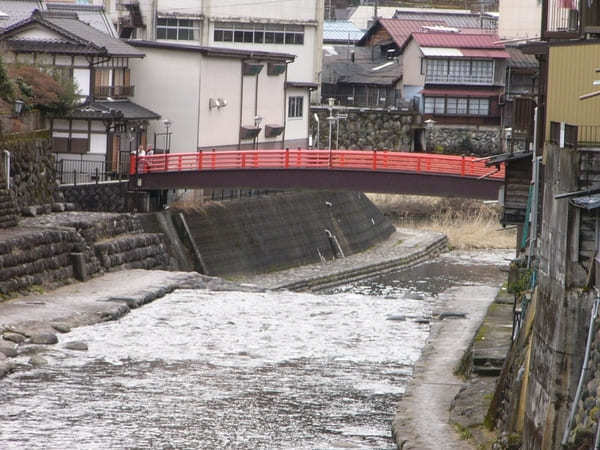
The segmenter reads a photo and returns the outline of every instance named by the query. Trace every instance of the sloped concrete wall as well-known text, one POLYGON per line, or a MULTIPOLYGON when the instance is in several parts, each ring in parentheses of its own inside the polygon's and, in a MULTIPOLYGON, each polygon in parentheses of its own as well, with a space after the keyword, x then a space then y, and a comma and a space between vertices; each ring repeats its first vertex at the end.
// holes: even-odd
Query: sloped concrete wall
POLYGON ((392 225, 362 193, 350 192, 309 191, 273 195, 218 204, 210 204, 194 210, 183 211, 193 237, 200 251, 209 275, 228 275, 257 273, 277 270, 320 261, 320 254, 327 259, 334 258, 334 251, 326 230, 330 231, 337 239, 342 250, 346 255, 362 251, 387 238, 394 230, 392 225))

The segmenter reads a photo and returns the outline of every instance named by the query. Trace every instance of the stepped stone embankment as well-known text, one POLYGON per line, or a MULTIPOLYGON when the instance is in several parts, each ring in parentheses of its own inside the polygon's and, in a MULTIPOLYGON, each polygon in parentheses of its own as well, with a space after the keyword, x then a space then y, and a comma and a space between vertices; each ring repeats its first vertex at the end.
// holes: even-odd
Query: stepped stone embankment
POLYGON ((20 227, 0 231, 0 294, 8 296, 20 291, 25 291, 39 287, 50 287, 67 283, 74 278, 85 278, 112 271, 134 268, 166 268, 169 264, 169 257, 161 234, 145 233, 138 217, 126 214, 65 212, 22 219, 20 227), (79 265, 79 272, 75 269, 79 265))

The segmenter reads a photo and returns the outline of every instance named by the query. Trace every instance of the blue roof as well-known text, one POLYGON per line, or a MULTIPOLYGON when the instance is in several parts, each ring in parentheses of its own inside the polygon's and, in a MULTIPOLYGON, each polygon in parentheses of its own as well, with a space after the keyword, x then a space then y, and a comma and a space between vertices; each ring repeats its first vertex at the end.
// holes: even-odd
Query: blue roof
POLYGON ((364 33, 350 21, 324 21, 323 36, 323 42, 346 42, 350 41, 352 43, 361 39, 364 33))

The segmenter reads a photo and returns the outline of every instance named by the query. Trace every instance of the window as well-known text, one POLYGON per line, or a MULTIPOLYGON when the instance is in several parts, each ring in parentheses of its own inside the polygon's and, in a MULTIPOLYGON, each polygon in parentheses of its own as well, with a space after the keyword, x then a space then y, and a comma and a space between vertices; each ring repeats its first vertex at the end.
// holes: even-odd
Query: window
POLYGON ((188 19, 162 18, 158 18, 157 20, 156 35, 158 40, 197 40, 196 36, 198 31, 198 27, 194 20, 188 19))
POLYGON ((494 70, 493 65, 493 61, 480 60, 476 60, 471 62, 471 75, 475 81, 484 81, 493 80, 493 72, 494 70))
POLYGON ((289 97, 288 108, 288 118, 303 118, 303 96, 296 96, 294 97, 289 97))
POLYGON ((425 97, 424 102, 424 114, 431 114, 464 115, 484 116, 489 115, 489 99, 470 98, 444 97, 425 97))
POLYGON ((247 43, 270 44, 293 45, 304 45, 304 27, 300 25, 266 24, 257 24, 226 22, 217 22, 214 26, 214 32, 213 36, 215 42, 236 42, 247 43))
POLYGON ((421 64, 425 61, 425 73, 427 82, 441 83, 478 84, 492 84, 494 80, 494 62, 490 60, 445 59, 427 59, 423 58, 421 64))
POLYGON ((427 61, 426 70, 426 76, 434 78, 447 77, 448 69, 448 61, 446 60, 433 59, 427 61))
POLYGON ((489 99, 475 99, 471 98, 469 101, 469 115, 488 115, 489 111, 489 99))

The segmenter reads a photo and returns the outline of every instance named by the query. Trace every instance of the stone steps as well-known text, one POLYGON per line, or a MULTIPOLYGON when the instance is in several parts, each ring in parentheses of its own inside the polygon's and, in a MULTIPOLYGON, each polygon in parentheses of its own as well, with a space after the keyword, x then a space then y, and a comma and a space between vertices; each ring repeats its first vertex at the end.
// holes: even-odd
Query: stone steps
POLYGON ((0 189, 0 228, 10 228, 16 226, 18 223, 18 214, 15 202, 11 192, 5 189, 0 189))

